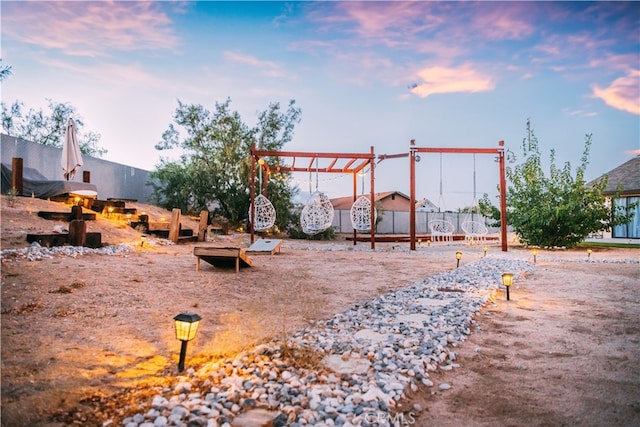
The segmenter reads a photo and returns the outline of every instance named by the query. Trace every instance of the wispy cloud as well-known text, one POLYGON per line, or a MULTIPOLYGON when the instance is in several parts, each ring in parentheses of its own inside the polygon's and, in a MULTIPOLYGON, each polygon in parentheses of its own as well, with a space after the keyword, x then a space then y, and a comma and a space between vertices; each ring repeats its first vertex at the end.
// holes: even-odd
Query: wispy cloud
POLYGON ((578 110, 574 109, 564 108, 563 111, 566 115, 571 116, 575 116, 592 117, 597 116, 597 113, 593 111, 590 111, 578 109, 578 110))
POLYGON ((465 64, 458 67, 432 67, 421 70, 418 75, 422 82, 418 82, 412 87, 411 92, 419 96, 424 98, 434 94, 443 93, 478 92, 488 91, 494 89, 495 85, 491 77, 484 75, 476 70, 469 64, 465 64))
POLYGON ((592 85, 593 96, 602 100, 608 105, 614 108, 634 114, 640 115, 640 83, 640 70, 630 70, 627 75, 616 79, 606 87, 602 88, 597 85, 592 85))
POLYGON ((2 8, 3 36, 45 48, 56 49, 70 55, 95 57, 109 55, 109 52, 115 50, 127 52, 144 50, 173 49, 180 43, 171 26, 172 21, 157 2, 130 2, 110 1, 88 2, 52 1, 40 2, 4 2, 2 8))
POLYGON ((225 58, 231 61, 257 68, 266 76, 279 78, 280 77, 285 77, 287 74, 283 67, 276 62, 261 60, 253 56, 233 51, 225 51, 223 54, 225 58))

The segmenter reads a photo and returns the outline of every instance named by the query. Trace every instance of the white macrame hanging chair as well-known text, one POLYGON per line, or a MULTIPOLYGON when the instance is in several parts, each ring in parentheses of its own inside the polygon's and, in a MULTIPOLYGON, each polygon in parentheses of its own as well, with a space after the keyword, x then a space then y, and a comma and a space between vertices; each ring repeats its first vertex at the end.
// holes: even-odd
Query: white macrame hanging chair
POLYGON ((488 233, 488 229, 485 224, 479 208, 476 192, 476 170, 475 155, 474 153, 473 162, 473 203, 471 207, 467 212, 461 225, 461 228, 465 234, 466 239, 473 243, 480 240, 484 240, 488 233))
POLYGON ((444 241, 453 241, 453 235, 455 230, 455 226, 452 222, 445 219, 445 214, 446 210, 445 201, 443 195, 442 163, 442 153, 440 153, 440 167, 439 198, 438 203, 439 211, 442 211, 442 219, 431 219, 428 224, 433 242, 444 241))
POLYGON ((273 205, 268 198, 261 194, 260 194, 254 198, 254 231, 265 231, 274 226, 276 218, 276 211, 273 205))
POLYGON ((314 235, 322 232, 332 226, 334 214, 334 209, 332 204, 326 194, 319 192, 317 188, 318 184, 317 175, 317 158, 316 161, 316 191, 311 194, 311 172, 310 175, 310 196, 302 210, 300 217, 300 222, 303 232, 308 235, 314 235))
MULTIPOLYGON (((272 203, 263 194, 259 194, 254 199, 254 213, 253 220, 254 218, 253 229, 259 232, 267 230, 274 226, 276 218, 276 211, 272 203)), ((262 166, 259 164, 260 170, 259 185, 262 190, 262 166)), ((251 221, 251 209, 250 207, 249 216, 251 221)))
MULTIPOLYGON (((364 173, 363 176, 363 184, 362 194, 353 204, 350 211, 351 221, 354 230, 359 231, 367 231, 371 230, 371 212, 372 206, 370 198, 364 195, 364 173)), ((377 214, 374 206, 374 218, 377 214)))

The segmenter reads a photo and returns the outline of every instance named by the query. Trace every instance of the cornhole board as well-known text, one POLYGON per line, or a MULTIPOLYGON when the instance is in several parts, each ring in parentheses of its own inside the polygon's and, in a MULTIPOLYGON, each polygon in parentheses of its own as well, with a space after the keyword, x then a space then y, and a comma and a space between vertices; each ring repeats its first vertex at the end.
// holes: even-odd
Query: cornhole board
POLYGON ((196 265, 196 270, 200 272, 200 261, 201 259, 214 266, 215 267, 229 267, 235 265, 236 274, 239 271, 240 267, 249 267, 253 266, 253 263, 242 248, 234 247, 223 247, 201 246, 196 246, 194 249, 194 254, 197 258, 196 265))
POLYGON ((251 245, 245 252, 258 255, 272 255, 277 252, 280 253, 280 248, 283 242, 281 239, 259 239, 251 245))

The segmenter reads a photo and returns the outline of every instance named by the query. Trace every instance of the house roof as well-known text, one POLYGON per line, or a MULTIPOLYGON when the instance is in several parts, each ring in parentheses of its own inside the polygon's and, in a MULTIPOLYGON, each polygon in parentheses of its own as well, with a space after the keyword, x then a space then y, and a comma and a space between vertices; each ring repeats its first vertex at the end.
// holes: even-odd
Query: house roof
POLYGON ((589 183, 590 186, 601 180, 605 174, 608 176, 608 180, 607 185, 604 191, 604 194, 616 194, 618 185, 622 184, 622 195, 640 194, 640 156, 637 156, 610 171, 589 183))
MULTIPOLYGON (((351 207, 354 203, 353 196, 347 196, 345 197, 336 198, 330 200, 334 208, 340 210, 340 209, 345 210, 351 209, 351 207)), ((391 196, 391 195, 395 194, 406 199, 406 200, 410 200, 410 198, 404 194, 400 192, 396 191, 390 191, 386 192, 374 193, 374 203, 381 200, 391 196)), ((367 196, 369 194, 364 194, 367 196)))

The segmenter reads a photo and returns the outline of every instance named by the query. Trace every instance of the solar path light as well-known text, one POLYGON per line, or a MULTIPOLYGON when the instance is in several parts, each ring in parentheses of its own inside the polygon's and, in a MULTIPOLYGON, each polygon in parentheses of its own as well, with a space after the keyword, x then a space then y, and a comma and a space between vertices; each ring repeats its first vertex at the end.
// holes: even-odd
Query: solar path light
POLYGON ((502 275, 502 282, 503 284, 506 288, 506 294, 507 300, 510 300, 509 289, 511 286, 513 282, 513 274, 511 273, 505 273, 503 274, 502 275))
POLYGON ((184 369, 184 365, 188 340, 189 341, 195 338, 201 317, 197 314, 193 313, 182 313, 174 317, 176 338, 181 341, 181 348, 178 369, 181 373, 184 369))
POLYGON ((457 263, 456 268, 458 268, 460 263, 460 261, 462 257, 462 252, 458 251, 457 253, 456 251, 456 257, 457 263))

